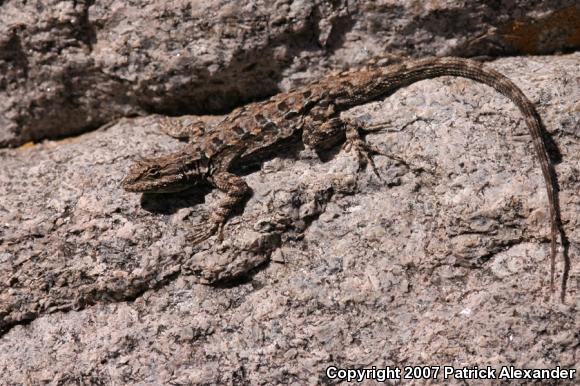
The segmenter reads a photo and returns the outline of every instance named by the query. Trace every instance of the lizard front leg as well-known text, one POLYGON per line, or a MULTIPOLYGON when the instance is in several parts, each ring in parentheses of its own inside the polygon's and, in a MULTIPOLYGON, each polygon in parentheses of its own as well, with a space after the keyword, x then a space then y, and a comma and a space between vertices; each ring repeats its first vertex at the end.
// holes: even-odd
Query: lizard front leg
POLYGON ((206 115, 202 116, 188 115, 189 116, 173 117, 161 116, 158 120, 159 130, 172 137, 180 140, 191 141, 201 138, 211 132, 214 128, 216 124, 223 120, 223 116, 217 115, 206 115))
POLYGON ((164 116, 159 118, 158 124, 160 131, 171 137, 181 140, 189 141, 193 138, 200 138, 206 131, 206 123, 202 121, 194 119, 191 117, 168 117, 164 116))
POLYGON ((219 172, 208 179, 209 184, 224 192, 226 195, 213 209, 206 223, 196 226, 190 240, 194 244, 200 243, 213 235, 217 232, 219 241, 223 240, 223 226, 227 220, 235 206, 243 202, 244 198, 251 190, 244 180, 240 177, 228 172, 219 172))

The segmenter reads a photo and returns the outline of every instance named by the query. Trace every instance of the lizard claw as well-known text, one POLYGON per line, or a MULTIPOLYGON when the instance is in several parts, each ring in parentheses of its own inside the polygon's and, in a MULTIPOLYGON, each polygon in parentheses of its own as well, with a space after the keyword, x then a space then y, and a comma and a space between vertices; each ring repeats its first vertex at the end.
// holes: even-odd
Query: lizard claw
POLYGON ((186 239, 194 245, 202 242, 211 237, 217 234, 217 241, 222 242, 224 238, 223 230, 225 222, 225 220, 220 220, 214 219, 213 221, 209 221, 193 226, 192 233, 186 239))
POLYGON ((224 238, 223 230, 224 226, 224 222, 221 222, 218 224, 217 235, 218 240, 220 243, 223 242, 224 238))
MULTIPOLYGON (((187 240, 194 245, 198 244, 204 241, 214 235, 220 226, 220 224, 214 223, 207 223, 205 224, 199 224, 193 227, 191 234, 187 236, 187 240)), ((222 240, 224 235, 218 235, 218 239, 222 240)))
POLYGON ((343 147, 344 150, 349 152, 353 149, 358 159, 359 165, 359 171, 365 168, 370 164, 372 168, 375 175, 381 180, 382 179, 370 154, 379 154, 383 155, 383 153, 373 146, 368 144, 359 138, 354 138, 346 141, 343 147))

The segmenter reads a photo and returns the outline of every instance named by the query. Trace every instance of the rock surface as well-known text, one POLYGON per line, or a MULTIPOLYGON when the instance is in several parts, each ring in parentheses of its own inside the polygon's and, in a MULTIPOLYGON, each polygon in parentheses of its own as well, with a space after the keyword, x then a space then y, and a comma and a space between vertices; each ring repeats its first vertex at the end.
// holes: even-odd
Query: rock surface
POLYGON ((323 162, 308 150, 294 149, 244 177, 254 192, 243 211, 228 222, 222 244, 212 238, 197 246, 187 244, 188 225, 202 221, 203 213, 221 194, 196 191, 178 196, 151 197, 123 192, 118 185, 134 158, 169 152, 183 145, 157 131, 157 116, 123 120, 112 126, 74 138, 0 151, 0 384, 69 384, 81 381, 87 384, 311 384, 329 382, 324 373, 327 366, 354 367, 422 365, 552 367, 580 368, 579 244, 580 240, 580 53, 562 56, 503 59, 487 64, 510 77, 535 102, 550 134, 562 157, 557 169, 563 218, 571 246, 572 263, 566 306, 549 296, 549 235, 544 182, 531 150, 531 139, 515 106, 489 88, 464 79, 444 78, 416 83, 386 99, 352 109, 345 114, 367 125, 381 124, 384 129, 366 139, 402 162, 385 155, 374 158, 384 180, 380 181, 370 170, 358 172, 354 155, 337 150, 323 162))
POLYGON ((223 112, 246 101, 271 95, 282 89, 313 79, 333 68, 351 66, 374 57, 395 57, 441 55, 467 56, 548 53, 577 49, 580 45, 580 7, 575 0, 546 1, 513 0, 508 2, 406 1, 327 1, 253 0, 249 1, 197 0, 158 1, 150 0, 135 2, 112 0, 93 1, 49 0, 40 1, 0 0, 0 147, 20 145, 28 141, 67 136, 96 128, 117 118, 151 113, 200 114, 223 112))

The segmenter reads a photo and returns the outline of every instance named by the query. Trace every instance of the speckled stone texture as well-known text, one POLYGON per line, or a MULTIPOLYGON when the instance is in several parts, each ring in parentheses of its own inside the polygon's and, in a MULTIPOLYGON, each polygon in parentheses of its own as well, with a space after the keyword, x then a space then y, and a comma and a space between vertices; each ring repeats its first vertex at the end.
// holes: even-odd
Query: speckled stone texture
POLYGON ((168 113, 173 115, 221 113, 244 102, 274 94, 280 90, 315 79, 332 68, 344 68, 377 57, 393 58, 453 55, 464 56, 553 53, 580 48, 580 6, 576 0, 540 1, 528 0, 484 1, 429 0, 425 1, 271 0, 226 1, 222 0, 129 1, 47 0, 40 1, 0 0, 0 147, 21 145, 27 141, 61 137, 94 129, 117 118, 152 113, 168 113))
MULTIPOLYGON (((176 196, 159 197, 125 193, 118 185, 134 158, 166 153, 183 145, 159 132, 156 117, 129 119, 83 136, 0 151, 0 384, 298 384, 336 383, 325 378, 326 366, 353 367, 423 365, 550 367, 558 366, 580 369, 579 266, 580 246, 580 53, 570 55, 503 59, 487 64, 510 77, 535 102, 556 147, 551 147, 551 156, 562 160, 557 164, 563 220, 571 245, 572 267, 565 306, 549 293, 549 231, 544 183, 522 118, 513 104, 488 87, 466 80, 446 77, 417 83, 387 98, 344 113, 366 125, 383 125, 383 130, 366 138, 390 156, 375 156, 382 182, 369 170, 358 172, 355 156, 337 148, 321 159, 307 149, 292 149, 244 176, 254 193, 243 210, 228 222, 223 243, 212 238, 195 247, 187 243, 188 226, 203 220, 204 212, 221 194, 216 191, 194 191, 176 196)), ((557 276, 562 275, 562 262, 558 261, 557 276)))

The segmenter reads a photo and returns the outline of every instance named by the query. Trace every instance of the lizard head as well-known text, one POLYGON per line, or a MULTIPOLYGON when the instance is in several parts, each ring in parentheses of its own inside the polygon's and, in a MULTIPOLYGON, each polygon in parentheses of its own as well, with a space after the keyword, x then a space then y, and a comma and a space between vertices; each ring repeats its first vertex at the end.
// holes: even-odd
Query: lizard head
POLYGON ((138 161, 130 168, 129 172, 121 183, 122 188, 130 192, 159 193, 173 193, 182 191, 203 181, 208 165, 207 159, 203 158, 198 159, 194 159, 189 155, 185 153, 183 154, 174 154, 151 159, 143 159, 138 161))

